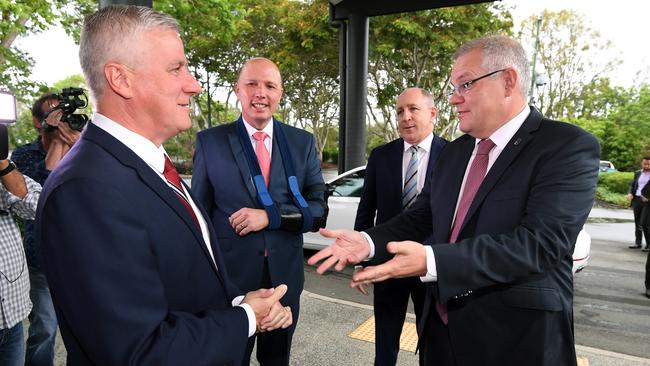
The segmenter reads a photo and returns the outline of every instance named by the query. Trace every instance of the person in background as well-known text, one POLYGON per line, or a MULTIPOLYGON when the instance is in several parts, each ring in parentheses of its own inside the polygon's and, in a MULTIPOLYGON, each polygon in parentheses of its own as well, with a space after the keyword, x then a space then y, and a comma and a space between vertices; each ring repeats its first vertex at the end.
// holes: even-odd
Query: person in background
POLYGON ((20 230, 14 219, 17 216, 27 220, 34 219, 41 190, 40 185, 20 172, 12 161, 4 159, 0 161, 0 308, 0 365, 7 366, 22 366, 24 362, 24 341, 22 321, 27 318, 31 310, 29 277, 20 230))
MULTIPOLYGON (((34 141, 17 147, 13 152, 11 157, 19 170, 43 186, 50 173, 59 163, 75 142, 79 139, 80 133, 70 128, 68 124, 60 121, 62 111, 56 110, 50 114, 58 105, 59 101, 56 94, 48 94, 42 96, 35 101, 31 109, 33 125, 40 134, 34 141)), ((57 320, 46 277, 41 268, 39 248, 35 245, 33 229, 35 224, 30 220, 25 223, 24 242, 30 280, 30 296, 33 306, 29 316, 28 336, 26 344, 25 366, 52 366, 54 362, 54 349, 57 330, 57 320)))
POLYGON ((644 190, 650 190, 650 160, 650 156, 644 156, 641 162, 641 169, 635 172, 633 180, 631 181, 629 191, 627 195, 627 199, 633 209, 635 225, 635 244, 628 247, 634 249, 642 248, 642 238, 645 237, 646 246, 642 250, 647 252, 650 251, 650 209, 648 211, 650 195, 644 195, 644 190))
MULTIPOLYGON (((358 206, 354 229, 358 231, 362 231, 387 221, 412 205, 425 183, 446 141, 433 133, 437 110, 430 92, 420 88, 408 88, 397 97, 396 112, 400 138, 372 150, 367 164, 363 192, 358 206)), ((374 284, 373 299, 373 309, 375 317, 375 366, 396 365, 399 350, 400 338, 406 314, 409 297, 413 300, 416 322, 421 318, 425 290, 425 286, 416 276, 402 279, 393 279, 374 284)), ((363 284, 357 287, 362 293, 367 294, 363 284)))
POLYGON ((221 249, 222 244, 206 216, 179 177, 164 149, 163 142, 191 126, 189 101, 202 90, 189 71, 178 24, 172 17, 146 7, 115 5, 103 8, 85 19, 80 41, 80 62, 97 111, 77 142, 46 180, 35 221, 35 239, 42 252, 42 259, 70 365, 216 365, 241 363, 249 338, 258 331, 263 332, 291 326, 291 312, 278 302, 286 291, 286 285, 243 293, 231 282, 221 249))

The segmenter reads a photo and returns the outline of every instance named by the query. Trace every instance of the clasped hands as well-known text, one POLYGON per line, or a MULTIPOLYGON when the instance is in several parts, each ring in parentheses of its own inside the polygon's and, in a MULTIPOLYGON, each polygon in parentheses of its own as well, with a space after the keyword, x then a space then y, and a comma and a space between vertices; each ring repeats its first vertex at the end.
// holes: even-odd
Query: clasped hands
MULTIPOLYGON (((411 241, 404 241, 400 242, 389 242, 386 247, 387 251, 395 256, 392 259, 382 264, 375 266, 371 266, 355 271, 350 286, 358 288, 364 284, 378 282, 391 278, 399 278, 425 275, 427 270, 426 261, 426 252, 422 244, 411 241)), ((314 265, 323 260, 317 269, 318 274, 322 274, 333 266, 336 271, 342 271, 346 266, 356 264, 367 259, 370 253, 370 246, 364 235, 352 230, 337 230, 321 229, 320 234, 325 237, 335 239, 334 243, 320 251, 308 259, 308 264, 314 265)))
POLYGON ((267 227, 269 223, 268 216, 264 209, 256 209, 243 207, 229 217, 229 223, 239 236, 244 236, 251 232, 259 231, 267 227))
POLYGON ((287 293, 287 286, 283 284, 275 288, 265 289, 260 289, 247 293, 242 302, 250 305, 255 314, 256 322, 256 328, 258 332, 263 332, 270 331, 281 328, 285 329, 292 324, 292 314, 290 306, 284 306, 278 301, 287 293))

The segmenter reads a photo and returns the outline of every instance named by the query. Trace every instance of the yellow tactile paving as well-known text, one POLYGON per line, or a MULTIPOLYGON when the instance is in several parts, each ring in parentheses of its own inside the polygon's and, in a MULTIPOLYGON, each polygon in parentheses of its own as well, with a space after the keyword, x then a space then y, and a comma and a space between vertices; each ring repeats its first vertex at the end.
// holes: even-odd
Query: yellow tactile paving
MULTIPOLYGON (((415 352, 418 340, 415 323, 409 322, 405 322, 402 331, 400 339, 400 349, 406 351, 415 352)), ((368 319, 357 328, 349 334, 349 337, 373 343, 375 338, 375 320, 374 316, 372 316, 368 319)))
MULTIPOLYGON (((415 323, 409 322, 405 322, 402 331, 400 339, 400 349, 406 351, 415 352, 418 340, 415 323)), ((365 321, 348 335, 349 337, 372 343, 374 343, 375 335, 375 320, 374 316, 372 316, 365 321)), ((577 359, 577 366, 590 366, 588 359, 585 357, 578 356, 577 359)))

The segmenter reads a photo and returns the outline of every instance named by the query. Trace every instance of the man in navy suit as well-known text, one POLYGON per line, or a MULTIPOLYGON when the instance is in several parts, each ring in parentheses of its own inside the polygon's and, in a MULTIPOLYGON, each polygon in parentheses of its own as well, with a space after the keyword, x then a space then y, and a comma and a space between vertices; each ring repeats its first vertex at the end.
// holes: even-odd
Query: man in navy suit
MULTIPOLYGON (((354 230, 362 231, 383 223, 407 209, 415 202, 415 198, 425 184, 425 180, 435 163, 446 141, 432 133, 437 112, 430 92, 419 88, 408 88, 397 97, 396 113, 400 138, 372 150, 367 164, 363 191, 357 211, 354 230)), ((374 284, 373 299, 373 306, 375 318, 375 365, 396 365, 401 333, 406 314, 409 297, 413 300, 416 322, 421 316, 425 290, 425 286, 416 276, 400 279, 393 279, 374 284)), ((363 285, 357 287, 362 293, 368 294, 363 285)))
POLYGON ((190 127, 190 98, 200 92, 199 84, 189 71, 177 23, 173 18, 145 7, 110 5, 85 19, 80 42, 80 61, 96 106, 96 113, 78 141, 48 178, 39 203, 35 231, 67 353, 68 365, 234 365, 242 361, 248 338, 256 332, 291 325, 291 312, 278 303, 287 286, 243 294, 230 281, 218 240, 209 221, 179 179, 162 145, 165 140, 190 127))
MULTIPOLYGON (((241 104, 242 114, 237 121, 200 132, 197 137, 191 190, 210 216, 220 242, 234 283, 244 290, 286 283, 289 289, 281 303, 291 307, 294 325, 286 330, 257 335, 257 358, 261 365, 288 365, 292 337, 299 313, 299 298, 304 285, 302 232, 317 230, 325 224, 327 211, 324 199, 324 184, 314 138, 310 133, 284 124, 272 118, 282 96, 282 80, 278 67, 266 58, 253 58, 242 65, 235 90, 241 104)), ((246 358, 241 364, 248 365, 254 342, 251 337, 246 358)))
POLYGON ((336 238, 336 242, 309 259, 310 264, 325 259, 317 271, 322 272, 334 265, 340 271, 345 265, 369 258, 380 265, 367 267, 352 278, 357 282, 375 282, 389 278, 419 275, 427 285, 419 345, 426 365, 530 365, 551 366, 576 365, 575 343, 573 331, 573 294, 572 255, 574 244, 594 201, 600 154, 598 142, 592 135, 573 125, 547 119, 526 103, 529 80, 529 64, 523 49, 517 41, 504 36, 489 36, 465 43, 455 54, 451 77, 450 101, 456 108, 464 135, 446 145, 439 158, 432 177, 412 208, 387 223, 361 233, 350 231, 322 231, 325 236, 336 238), (432 246, 417 243, 430 236, 432 246))

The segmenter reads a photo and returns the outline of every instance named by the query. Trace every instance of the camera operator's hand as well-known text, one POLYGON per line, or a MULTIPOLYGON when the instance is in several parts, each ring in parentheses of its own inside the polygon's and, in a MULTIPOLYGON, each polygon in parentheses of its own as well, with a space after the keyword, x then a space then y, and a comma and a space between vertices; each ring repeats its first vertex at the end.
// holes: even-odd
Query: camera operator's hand
POLYGON ((63 111, 59 109, 60 110, 55 110, 49 113, 45 121, 46 124, 53 127, 57 127, 62 124, 61 119, 63 112, 63 111))
POLYGON ((67 123, 60 123, 57 128, 57 129, 48 133, 49 148, 48 149, 45 160, 45 166, 47 170, 53 170, 67 153, 75 142, 79 139, 80 135, 78 131, 71 129, 67 123))
POLYGON ((70 148, 80 137, 80 132, 72 129, 67 123, 60 123, 56 132, 55 130, 55 138, 58 138, 70 148))

